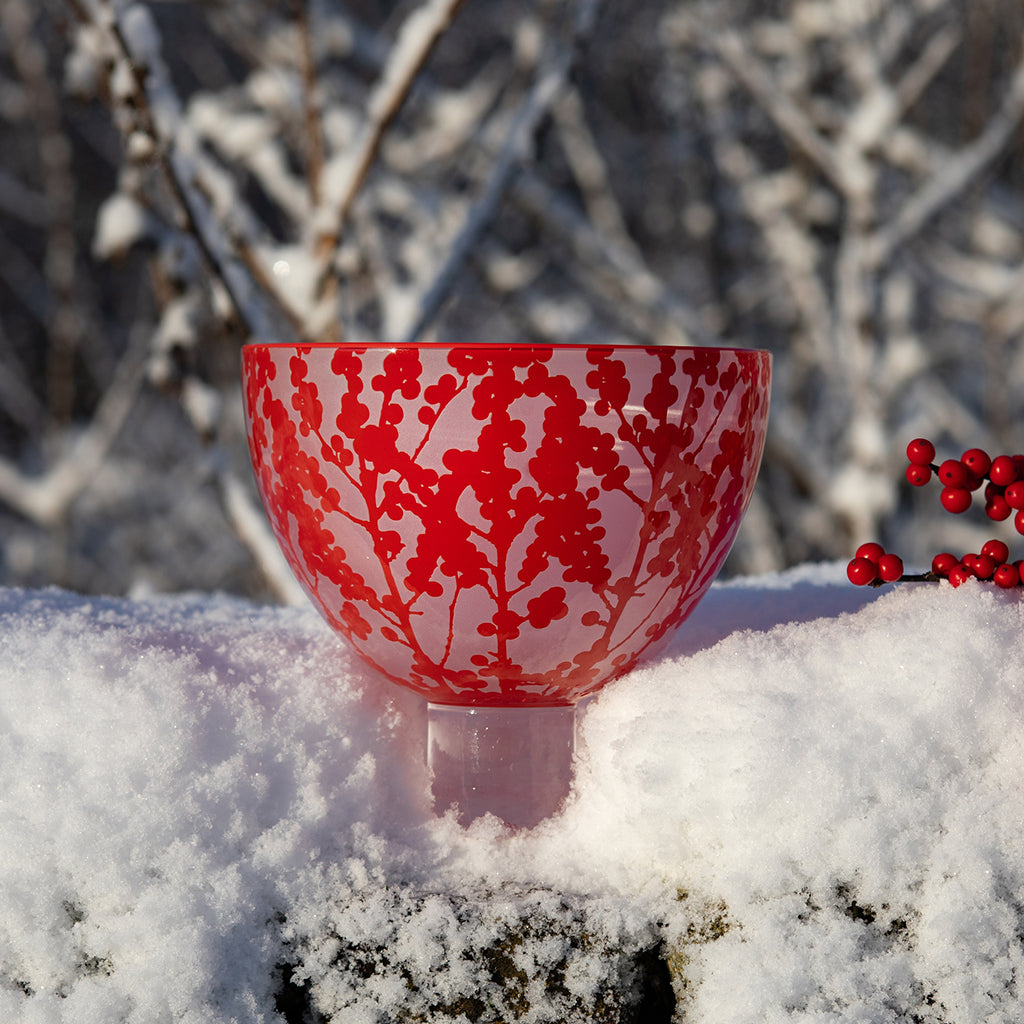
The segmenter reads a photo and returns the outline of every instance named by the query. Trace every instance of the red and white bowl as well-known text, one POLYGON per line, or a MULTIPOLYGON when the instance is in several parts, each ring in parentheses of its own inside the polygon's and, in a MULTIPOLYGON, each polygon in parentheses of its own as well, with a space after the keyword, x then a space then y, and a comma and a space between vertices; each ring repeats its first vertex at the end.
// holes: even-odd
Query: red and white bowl
POLYGON ((770 357, 766 352, 721 348, 602 346, 251 344, 244 348, 243 372, 250 451, 259 491, 278 541, 300 583, 327 620, 374 669, 440 705, 501 707, 571 705, 633 667, 688 616, 721 570, 750 499, 762 455, 769 409, 770 357))

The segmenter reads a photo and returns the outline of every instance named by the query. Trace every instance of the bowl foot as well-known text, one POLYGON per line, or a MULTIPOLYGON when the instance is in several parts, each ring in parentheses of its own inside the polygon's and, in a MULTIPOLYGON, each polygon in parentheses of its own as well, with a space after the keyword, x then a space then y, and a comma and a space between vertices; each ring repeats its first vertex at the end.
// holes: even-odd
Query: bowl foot
POLYGON ((513 828, 529 828, 558 811, 567 796, 572 783, 577 711, 573 706, 510 708, 452 706, 428 703, 428 765, 431 771, 435 812, 442 814, 455 804, 459 823, 465 825, 490 812, 513 828))

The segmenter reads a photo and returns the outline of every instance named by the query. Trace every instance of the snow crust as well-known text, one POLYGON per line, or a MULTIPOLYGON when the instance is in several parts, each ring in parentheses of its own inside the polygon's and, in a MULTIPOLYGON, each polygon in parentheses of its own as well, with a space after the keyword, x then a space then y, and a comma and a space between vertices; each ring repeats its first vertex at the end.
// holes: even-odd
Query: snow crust
POLYGON ((665 654, 609 688, 583 708, 576 790, 562 814, 518 836, 487 818, 466 829, 432 814, 422 751, 425 712, 417 698, 371 677, 310 610, 269 608, 203 595, 133 601, 87 598, 56 590, 0 592, 0 1019, 21 1022, 255 1022, 281 1020, 282 964, 327 1021, 458 1020, 459 999, 487 984, 473 950, 499 950, 523 979, 520 1020, 584 1020, 609 979, 608 950, 637 951, 660 941, 676 968, 677 1015, 696 1022, 1007 1022, 1024 1020, 1024 690, 1024 606, 1018 596, 976 583, 863 591, 849 587, 838 564, 717 584, 665 654), (557 964, 562 1005, 537 980, 557 964))

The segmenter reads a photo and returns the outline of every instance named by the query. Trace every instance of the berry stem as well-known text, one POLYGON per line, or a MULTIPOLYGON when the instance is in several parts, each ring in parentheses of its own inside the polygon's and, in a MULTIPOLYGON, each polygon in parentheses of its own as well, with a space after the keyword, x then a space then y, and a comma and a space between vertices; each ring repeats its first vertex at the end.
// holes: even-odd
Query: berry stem
MULTIPOLYGON (((917 582, 936 583, 941 581, 945 578, 931 571, 920 573, 905 573, 891 583, 917 582)), ((890 585, 890 583, 877 577, 876 579, 868 584, 870 587, 877 588, 890 585)))

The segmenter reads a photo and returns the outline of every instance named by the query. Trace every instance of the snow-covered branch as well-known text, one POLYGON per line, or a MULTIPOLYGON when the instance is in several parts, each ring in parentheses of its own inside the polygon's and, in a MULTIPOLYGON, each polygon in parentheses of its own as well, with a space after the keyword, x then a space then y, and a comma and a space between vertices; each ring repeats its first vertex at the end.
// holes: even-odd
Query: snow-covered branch
POLYGON ((145 153, 151 153, 159 162, 190 236, 198 243, 251 338, 272 341, 281 334, 266 306, 270 293, 256 286, 235 243, 238 233, 234 190, 204 175, 198 142, 188 121, 183 117, 179 99, 171 81, 160 50, 160 38, 148 9, 140 5, 130 5, 124 13, 110 20, 110 31, 120 59, 113 76, 114 97, 129 107, 121 113, 127 119, 128 143, 145 153), (133 113, 140 119, 132 124, 133 113))
POLYGON ((487 226, 493 219, 513 175, 527 158, 537 131, 561 97, 576 56, 576 48, 592 28, 597 5, 596 0, 580 0, 575 30, 569 43, 554 43, 541 58, 533 85, 512 117, 509 129, 481 195, 467 212, 464 222, 454 239, 438 272, 421 299, 415 320, 405 333, 404 342, 411 343, 418 339, 436 317, 468 255, 474 249, 487 226))
POLYGON ((401 27, 378 80, 368 97, 365 107, 365 120, 359 131, 354 144, 331 158, 323 173, 323 208, 316 213, 316 222, 320 226, 316 247, 320 262, 317 291, 322 292, 333 279, 332 267, 353 204, 376 158, 386 130, 396 116, 415 78, 435 45, 455 15, 464 0, 427 0, 407 17, 401 27))
POLYGON ((73 502, 94 483, 98 472, 106 459, 138 397, 144 370, 144 347, 137 344, 125 356, 86 429, 78 437, 74 436, 42 474, 29 474, 11 460, 0 458, 0 500, 40 526, 55 527, 64 520, 73 502))
POLYGON ((896 217, 878 231, 872 240, 875 260, 881 262, 889 259, 897 248, 918 235, 926 224, 977 182, 990 165, 1005 152, 1024 118, 1024 52, 1012 76, 1003 101, 992 115, 980 136, 941 162, 928 180, 924 181, 902 207, 896 217))

